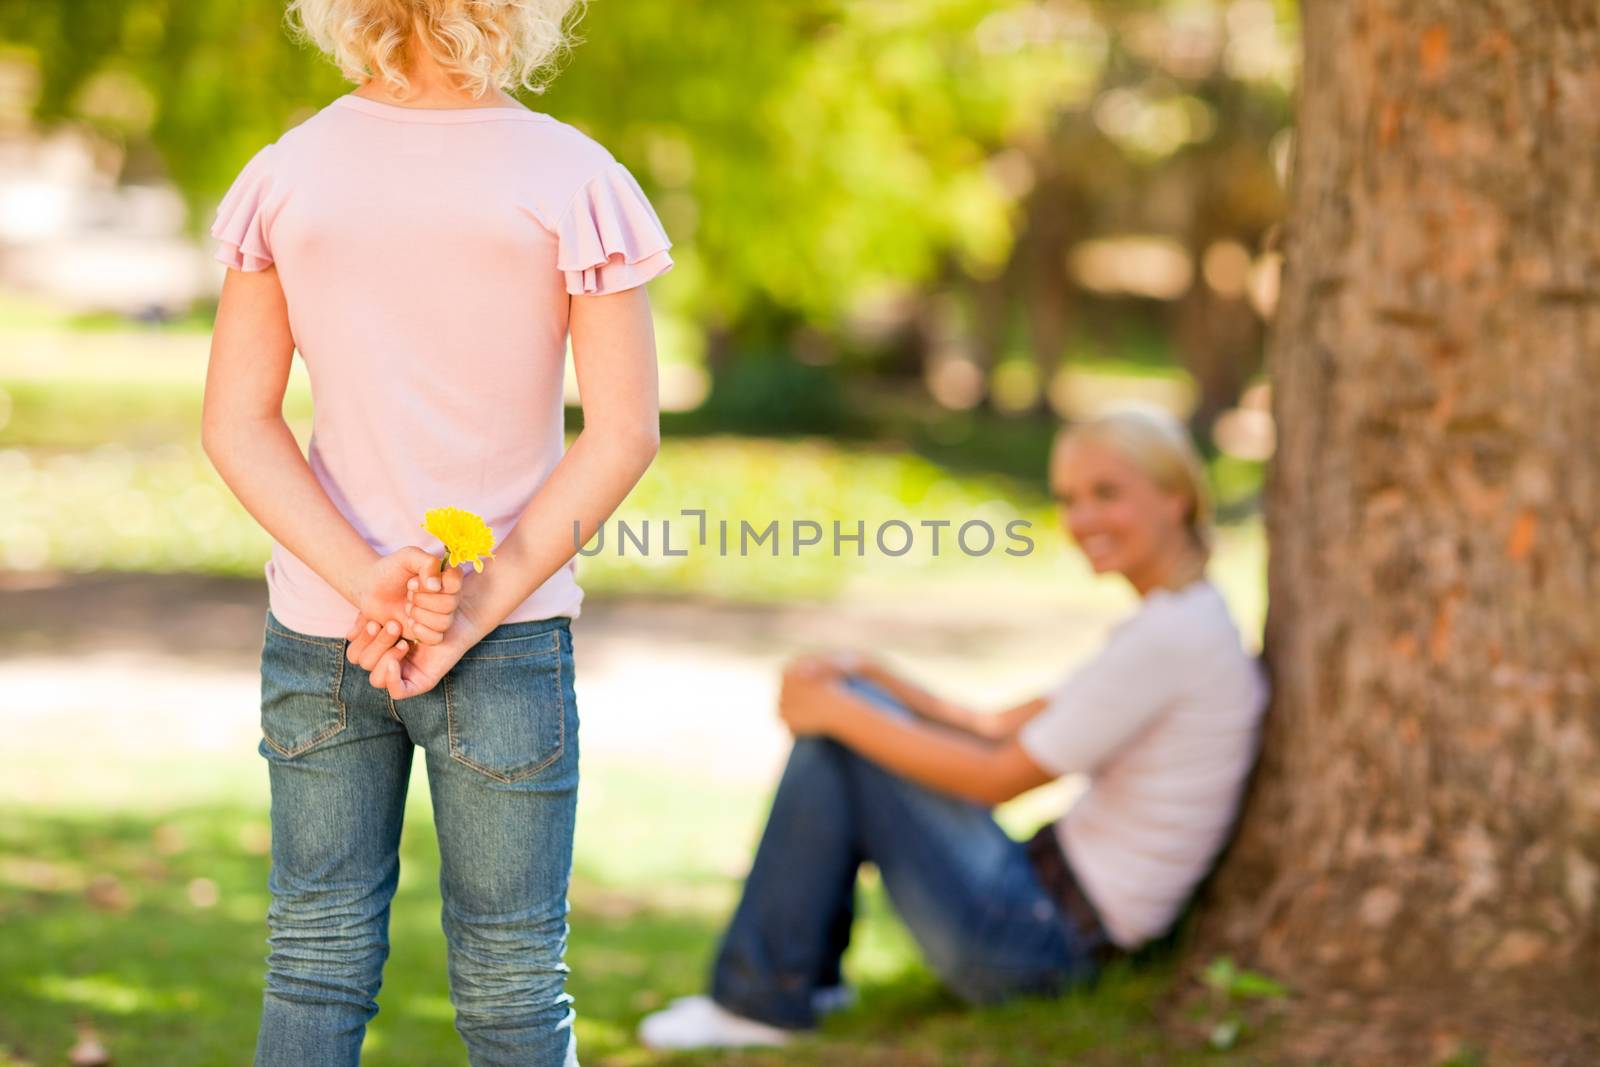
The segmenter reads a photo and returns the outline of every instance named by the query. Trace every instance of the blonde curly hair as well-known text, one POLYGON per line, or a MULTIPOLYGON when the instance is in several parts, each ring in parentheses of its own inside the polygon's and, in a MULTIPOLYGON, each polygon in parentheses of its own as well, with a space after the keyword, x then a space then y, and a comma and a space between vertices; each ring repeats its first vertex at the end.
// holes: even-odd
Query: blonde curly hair
POLYGON ((358 83, 376 76, 403 98, 408 92, 409 45, 415 28, 423 48, 471 94, 480 97, 496 87, 508 90, 520 87, 541 93, 555 74, 556 63, 577 41, 572 32, 588 0, 289 0, 285 15, 294 36, 307 40, 331 58, 347 78, 358 83))

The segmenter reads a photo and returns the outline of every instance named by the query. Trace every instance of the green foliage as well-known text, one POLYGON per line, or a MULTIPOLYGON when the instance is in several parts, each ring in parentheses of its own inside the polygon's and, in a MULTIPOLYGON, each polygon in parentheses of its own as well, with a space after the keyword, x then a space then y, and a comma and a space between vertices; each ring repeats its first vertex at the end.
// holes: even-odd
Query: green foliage
POLYGON ((764 357, 738 360, 713 378, 711 391, 703 407, 696 412, 694 422, 728 432, 783 435, 803 433, 842 434, 859 428, 850 410, 836 368, 799 363, 778 353, 764 357))
POLYGON ((1210 962, 1201 977, 1210 990, 1221 1014, 1210 1027, 1208 1043, 1212 1049, 1222 1052, 1234 1049, 1245 1036, 1247 1025, 1241 1007, 1245 1002, 1282 1000, 1289 996, 1287 988, 1277 981, 1261 973, 1239 968, 1230 957, 1220 957, 1210 962))
POLYGON ((1230 1000, 1237 999, 1282 999, 1289 995, 1287 988, 1278 981, 1258 972, 1239 968, 1230 957, 1219 957, 1210 963, 1203 974, 1203 980, 1214 992, 1230 1000))
POLYGON ((1478 1050, 1469 1048, 1458 1052, 1437 1064, 1436 1067, 1488 1067, 1489 1062, 1478 1050))
MULTIPOLYGON (((1269 140, 1288 120, 1287 87, 1278 72, 1292 56, 1293 8, 1221 3, 1044 5, 1027 0, 846 3, 841 0, 757 0, 735 5, 611 0, 587 8, 579 44, 547 93, 528 102, 599 137, 642 178, 675 240, 679 268, 661 282, 662 297, 694 321, 722 323, 736 331, 778 307, 830 333, 843 329, 864 299, 930 290, 951 280, 993 278, 1004 268, 1058 272, 1059 254, 1011 263, 1027 228, 1059 209, 1079 236, 1087 229, 1168 229, 1194 206, 1173 200, 1174 190, 1197 191, 1220 206, 1205 227, 1252 240, 1276 215, 1279 194, 1265 156, 1269 140), (1185 41, 1211 49, 1198 65, 1185 41)), ((159 170, 174 179, 189 200, 198 237, 217 198, 250 154, 350 86, 326 58, 289 37, 281 5, 229 0, 112 0, 89 6, 0 0, 0 47, 26 59, 39 76, 31 111, 42 122, 83 120, 129 148, 130 175, 159 170)))

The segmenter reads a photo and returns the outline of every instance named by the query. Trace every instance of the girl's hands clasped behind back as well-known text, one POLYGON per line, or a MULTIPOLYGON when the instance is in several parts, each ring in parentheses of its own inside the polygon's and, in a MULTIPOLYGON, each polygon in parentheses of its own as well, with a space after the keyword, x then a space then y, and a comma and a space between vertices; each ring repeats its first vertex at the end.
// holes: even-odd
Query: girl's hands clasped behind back
MULTIPOLYGON (((463 577, 457 568, 441 571, 441 560, 418 547, 410 546, 377 561, 363 581, 358 603, 358 616, 347 635, 346 660, 368 671, 373 687, 388 688, 396 698, 426 691, 450 668, 445 664, 429 684, 410 692, 397 686, 402 681, 399 660, 410 650, 414 660, 424 648, 442 649, 456 622, 463 577)), ((452 665, 470 644, 448 657, 452 665)), ((436 653, 425 658, 430 661, 443 659, 436 653)))
POLYGON ((460 573, 453 571, 441 574, 439 558, 416 546, 408 546, 375 561, 357 584, 356 603, 360 616, 348 637, 353 637, 369 620, 380 626, 393 621, 398 627, 392 632, 423 643, 438 643, 456 607, 461 583, 460 573), (413 605, 414 596, 420 592, 424 597, 413 605))
POLYGON ((439 644, 414 644, 401 639, 377 655, 377 665, 370 670, 369 682, 376 688, 386 689, 392 699, 399 700, 420 695, 434 689, 466 652, 484 636, 485 630, 475 624, 469 615, 458 611, 439 644))

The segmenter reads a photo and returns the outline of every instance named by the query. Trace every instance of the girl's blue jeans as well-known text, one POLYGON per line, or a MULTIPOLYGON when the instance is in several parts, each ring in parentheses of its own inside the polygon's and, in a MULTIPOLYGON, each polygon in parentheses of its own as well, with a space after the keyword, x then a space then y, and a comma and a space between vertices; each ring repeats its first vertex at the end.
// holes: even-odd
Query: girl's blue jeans
MULTIPOLYGON (((1013 840, 983 807, 918 785, 884 768, 830 738, 797 738, 781 779, 740 902, 720 945, 711 977, 711 998, 734 1013, 781 1027, 806 1028, 815 1024, 814 991, 840 983, 840 960, 849 942, 858 867, 865 861, 876 865, 891 901, 935 973, 961 998, 977 1004, 1025 994, 1049 994, 1096 976, 1103 935, 1083 936, 1041 884, 1021 842, 1013 840)), ((848 677, 846 686, 891 714, 910 715, 888 692, 862 678, 848 677)))
POLYGON ((398 848, 414 749, 423 748, 441 862, 442 923, 448 946, 448 985, 456 1023, 473 1067, 568 1067, 577 1063, 564 957, 579 757, 570 624, 565 617, 503 624, 489 633, 427 694, 395 702, 345 659, 346 640, 297 633, 268 612, 261 655, 261 754, 268 763, 271 792, 271 854, 267 973, 255 1062, 258 1067, 343 1067, 358 1064, 367 1021, 373 1017, 388 949, 388 921, 399 872, 398 848))

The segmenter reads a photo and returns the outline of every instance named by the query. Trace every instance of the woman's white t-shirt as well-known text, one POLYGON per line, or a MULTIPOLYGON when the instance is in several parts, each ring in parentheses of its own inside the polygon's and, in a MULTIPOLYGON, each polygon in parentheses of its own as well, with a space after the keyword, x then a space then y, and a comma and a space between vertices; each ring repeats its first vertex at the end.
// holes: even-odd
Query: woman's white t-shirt
POLYGON ((1131 949, 1166 932, 1226 841, 1256 752, 1268 687, 1256 660, 1243 646, 1224 599, 1212 583, 1203 579, 1178 590, 1152 589, 1135 613, 1115 627, 1098 653, 1071 673, 1050 695, 1047 707, 1022 727, 1017 740, 1039 766, 1061 775, 1084 773, 1090 778, 1087 790, 1055 826, 1072 869, 1116 944, 1131 949))

